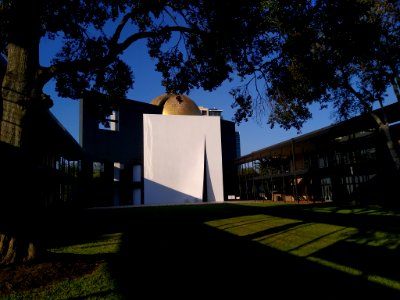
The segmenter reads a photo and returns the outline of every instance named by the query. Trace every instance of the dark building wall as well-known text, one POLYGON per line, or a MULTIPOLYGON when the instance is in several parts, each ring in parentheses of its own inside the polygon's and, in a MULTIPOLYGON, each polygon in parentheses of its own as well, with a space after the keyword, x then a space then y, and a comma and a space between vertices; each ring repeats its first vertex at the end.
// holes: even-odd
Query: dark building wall
POLYGON ((221 137, 222 153, 223 171, 224 193, 224 199, 228 199, 228 195, 233 195, 237 194, 237 173, 236 168, 234 163, 236 156, 236 140, 235 123, 233 122, 221 119, 221 137))
MULTIPOLYGON (((0 143, 0 177, 3 179, 1 184, 7 188, 2 191, 4 199, 8 199, 7 193, 11 193, 11 198, 16 189, 21 189, 20 181, 26 180, 23 193, 27 195, 25 198, 30 200, 28 204, 37 207, 46 207, 72 205, 77 206, 83 205, 81 195, 81 187, 83 184, 81 174, 81 167, 84 156, 82 149, 76 141, 48 109, 44 110, 40 109, 33 112, 26 117, 34 118, 32 124, 24 129, 23 141, 29 148, 29 152, 21 156, 19 150, 4 143, 0 143), (25 174, 20 174, 22 168, 25 174), (16 183, 17 187, 13 188, 16 183)), ((0 83, 3 79, 6 71, 7 61, 0 53, 0 83)))
MULTIPOLYGON (((151 104, 130 100, 119 101, 116 106, 119 113, 118 123, 119 131, 99 129, 99 123, 96 114, 99 104, 99 99, 86 98, 81 100, 80 107, 80 143, 88 159, 85 170, 89 177, 94 177, 93 162, 100 162, 102 166, 101 172, 90 182, 94 185, 88 188, 88 198, 94 198, 97 202, 92 205, 120 205, 133 203, 132 192, 135 188, 143 189, 143 182, 135 182, 131 179, 134 165, 140 165, 143 173, 143 114, 162 114, 161 108, 151 104), (124 166, 120 171, 120 180, 116 183, 114 179, 114 162, 121 162, 124 166), (120 192, 118 204, 112 202, 114 191, 120 192)), ((235 126, 233 122, 221 119, 221 138, 223 171, 224 197, 235 194, 236 186, 236 171, 234 163, 236 156, 236 143, 235 126)))
MULTIPOLYGON (((234 161, 238 167, 242 199, 257 199, 264 196, 274 200, 273 193, 279 193, 282 199, 294 199, 327 200, 344 203, 352 202, 365 204, 370 203, 387 204, 398 198, 397 185, 399 181, 399 172, 394 169, 394 163, 388 150, 386 138, 373 119, 366 114, 318 130, 259 150, 234 161)), ((386 115, 391 124, 390 129, 394 144, 399 145, 400 137, 400 127, 397 123, 400 115, 399 107, 396 103, 385 107, 386 115)), ((374 112, 379 115, 383 111, 378 109, 374 112)))
MULTIPOLYGON (((83 205, 80 192, 81 182, 81 164, 84 157, 82 149, 76 141, 56 119, 49 110, 38 110, 33 114, 35 119, 24 132, 23 139, 26 147, 29 147, 29 152, 21 152, 20 149, 13 147, 4 143, 0 143, 0 175, 2 179, 1 186, 6 187, 5 194, 9 193, 13 194, 15 190, 23 188, 21 192, 28 201, 27 205, 32 205, 36 208, 38 207, 73 206, 79 206, 83 205)), ((4 196, 6 200, 8 196, 4 196)))
POLYGON ((80 143, 84 150, 93 160, 127 163, 135 162, 136 161, 141 162, 143 155, 143 114, 161 114, 160 108, 151 104, 130 100, 123 100, 118 103, 119 119, 119 131, 115 131, 99 129, 99 123, 96 114, 98 104, 90 99, 82 99, 80 111, 80 143))
POLYGON ((241 155, 241 149, 240 134, 237 130, 235 133, 236 139, 236 158, 239 158, 241 155))
MULTIPOLYGON (((136 201, 133 197, 133 191, 136 189, 143 191, 143 183, 141 179, 139 181, 133 180, 132 174, 135 166, 140 166, 143 173, 143 114, 161 114, 161 109, 154 105, 132 100, 123 100, 113 103, 118 113, 118 132, 100 128, 97 114, 100 103, 106 99, 98 98, 93 99, 88 97, 81 100, 80 107, 80 143, 87 157, 87 163, 84 167, 84 173, 86 174, 88 183, 86 191, 87 199, 92 199, 89 205, 92 206, 129 205, 136 201), (120 169, 116 169, 114 162, 121 163, 120 169), (95 165, 99 168, 94 169, 94 162, 99 163, 95 165), (118 173, 116 181, 115 172, 118 173)), ((143 193, 140 200, 143 201, 143 193)))

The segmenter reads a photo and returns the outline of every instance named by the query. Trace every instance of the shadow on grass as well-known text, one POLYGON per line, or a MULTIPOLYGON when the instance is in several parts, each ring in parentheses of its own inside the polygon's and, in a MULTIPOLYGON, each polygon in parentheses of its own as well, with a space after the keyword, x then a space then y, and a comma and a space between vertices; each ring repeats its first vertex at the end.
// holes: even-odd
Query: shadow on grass
MULTIPOLYGON (((368 280, 364 274, 352 275, 285 252, 268 247, 254 241, 251 236, 240 237, 206 225, 205 222, 218 218, 226 218, 248 214, 266 214, 285 217, 290 216, 304 222, 325 221, 322 214, 286 208, 234 207, 227 204, 210 212, 207 208, 171 208, 163 212, 144 214, 127 221, 119 253, 109 262, 111 275, 117 280, 122 293, 127 299, 160 297, 189 298, 233 297, 243 296, 247 299, 263 296, 274 295, 280 297, 299 297, 333 299, 348 297, 383 297, 393 299, 400 297, 400 291, 368 280)), ((385 275, 392 276, 400 281, 397 271, 398 251, 383 251, 367 245, 339 242, 314 253, 314 256, 324 258, 339 264, 354 266, 368 273, 376 271, 382 273, 382 268, 390 266, 391 270, 383 271, 385 275)), ((341 216, 327 218, 329 222, 343 224, 341 216)), ((347 225, 353 227, 366 226, 348 218, 347 225)), ((299 224, 295 223, 281 228, 274 232, 285 231, 299 224)))
MULTIPOLYGON (((167 297, 191 299, 195 298, 236 297, 242 296, 246 299, 275 297, 284 298, 293 297, 313 299, 333 299, 359 297, 377 297, 387 299, 400 299, 399 253, 400 215, 384 215, 375 210, 350 210, 344 215, 339 208, 330 208, 323 205, 299 205, 255 206, 224 203, 216 205, 198 205, 89 210, 62 218, 56 217, 52 220, 55 224, 65 224, 47 230, 46 247, 59 247, 88 242, 108 233, 123 233, 118 253, 104 254, 94 258, 107 261, 111 277, 115 280, 120 294, 126 299, 146 299, 167 297), (353 227, 357 232, 346 238, 314 251, 309 255, 300 256, 260 242, 266 235, 284 239, 287 233, 295 234, 299 227, 306 229, 317 223, 341 227, 332 231, 337 233, 353 227), (258 215, 286 219, 291 221, 240 236, 210 225, 206 222, 258 215), (391 279, 395 286, 389 287, 379 283, 377 276, 391 279), (340 266, 345 266, 355 272, 343 270, 340 266)), ((306 243, 312 245, 316 237, 306 243)), ((299 250, 303 245, 290 250, 299 250)))

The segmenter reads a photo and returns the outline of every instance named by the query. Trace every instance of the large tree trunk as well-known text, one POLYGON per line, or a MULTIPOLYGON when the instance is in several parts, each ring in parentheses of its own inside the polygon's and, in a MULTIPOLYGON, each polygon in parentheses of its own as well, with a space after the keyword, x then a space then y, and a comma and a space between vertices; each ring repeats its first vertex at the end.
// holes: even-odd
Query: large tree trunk
POLYGON ((1 86, 0 135, 0 170, 2 181, 0 201, 0 263, 7 264, 35 259, 37 253, 31 227, 34 228, 25 217, 33 215, 35 206, 35 200, 30 193, 30 183, 34 175, 32 165, 32 147, 34 147, 33 139, 29 136, 32 132, 26 133, 34 119, 30 111, 37 109, 42 89, 36 78, 39 68, 39 58, 38 53, 40 38, 39 14, 36 1, 13 1, 13 24, 8 28, 7 67, 1 86))
MULTIPOLYGON (((30 95, 31 93, 29 81, 33 78, 26 73, 33 72, 29 70, 29 64, 30 55, 29 50, 15 44, 9 44, 8 49, 8 60, 7 69, 2 84, 2 103, 3 105, 0 129, 0 141, 3 145, 1 154, 2 158, 1 168, 2 170, 2 177, 7 179, 3 181, 5 191, 3 191, 0 206, 3 212, 9 215, 12 214, 15 219, 13 223, 26 221, 21 218, 24 210, 30 209, 30 205, 27 205, 29 194, 29 173, 30 175, 29 148, 31 145, 24 143, 24 131, 29 125, 27 121, 27 114, 31 100, 30 95), (21 210, 21 216, 17 214, 18 209, 21 210)), ((8 264, 27 261, 35 258, 35 250, 31 252, 27 249, 34 249, 33 243, 25 238, 21 238, 21 232, 10 227, 3 220, 0 229, 0 264, 8 264)))
POLYGON ((33 193, 33 178, 34 174, 31 162, 26 158, 21 149, 4 143, 0 143, 0 171, 1 175, 0 216, 0 264, 10 264, 31 261, 37 258, 38 251, 37 247, 38 235, 41 234, 40 230, 42 222, 40 215, 40 209, 33 193))
POLYGON ((391 135, 389 125, 385 122, 382 121, 375 113, 371 113, 371 115, 374 119, 377 124, 378 124, 379 128, 383 133, 386 139, 386 145, 388 149, 395 166, 396 170, 399 171, 400 169, 400 159, 398 153, 396 149, 396 146, 391 135))
MULTIPOLYGON (((378 100, 383 117, 383 120, 376 114, 371 110, 368 112, 377 124, 379 128, 384 135, 386 140, 386 145, 388 149, 394 164, 395 170, 397 174, 400 173, 400 162, 399 147, 400 145, 395 143, 390 132, 390 128, 384 108, 382 100, 378 100)), ((351 85, 352 84, 347 84, 345 87, 360 100, 361 103, 364 103, 365 107, 369 107, 368 106, 369 101, 365 99, 365 96, 357 92, 351 85)), ((396 92, 395 86, 393 86, 394 91, 396 92)), ((399 104, 400 106, 400 101, 399 104)))
POLYGON ((386 139, 386 145, 388 149, 392 159, 394 163, 395 169, 398 173, 400 170, 400 159, 398 150, 399 146, 394 143, 390 130, 389 124, 382 101, 379 101, 380 107, 382 111, 383 119, 379 118, 379 116, 372 112, 371 113, 372 118, 373 118, 378 125, 380 130, 382 131, 386 139))
POLYGON ((0 249, 1 257, 0 263, 5 265, 12 264, 18 262, 26 262, 31 261, 37 258, 36 254, 37 250, 35 243, 31 242, 27 242, 27 244, 23 241, 19 243, 19 240, 14 236, 10 236, 6 234, 0 234, 0 249))
POLYGON ((0 129, 0 141, 18 148, 22 147, 22 134, 24 118, 26 114, 30 98, 30 93, 27 81, 30 79, 25 75, 28 71, 28 61, 29 54, 28 50, 14 44, 9 44, 8 51, 8 61, 6 73, 2 85, 2 96, 3 108, 0 129))

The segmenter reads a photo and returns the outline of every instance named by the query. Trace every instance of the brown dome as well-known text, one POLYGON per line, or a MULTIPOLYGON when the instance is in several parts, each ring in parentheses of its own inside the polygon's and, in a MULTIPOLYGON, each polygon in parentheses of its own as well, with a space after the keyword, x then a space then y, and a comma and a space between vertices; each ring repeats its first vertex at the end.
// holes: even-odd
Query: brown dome
POLYGON ((201 115, 201 112, 195 102, 185 95, 169 94, 163 94, 153 99, 150 103, 152 104, 163 107, 162 115, 201 115))

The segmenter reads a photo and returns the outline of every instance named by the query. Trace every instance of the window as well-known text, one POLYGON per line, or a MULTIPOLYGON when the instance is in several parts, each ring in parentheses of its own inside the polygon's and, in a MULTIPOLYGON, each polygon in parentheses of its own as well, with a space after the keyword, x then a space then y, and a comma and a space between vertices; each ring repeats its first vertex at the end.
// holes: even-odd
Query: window
POLYGON ((100 162, 93 162, 93 178, 98 178, 102 177, 102 175, 104 172, 104 163, 100 162))
POLYGON ((318 159, 318 164, 319 168, 323 168, 328 167, 328 157, 326 156, 320 156, 318 159))
POLYGON ((121 174, 121 170, 125 169, 124 168, 124 164, 123 164, 119 162, 114 162, 114 181, 120 181, 121 174))
POLYGON ((108 116, 106 118, 104 124, 103 122, 99 122, 99 126, 98 128, 102 130, 115 131, 119 131, 119 113, 117 110, 113 110, 111 114, 108 116))
POLYGON ((321 189, 322 197, 325 201, 329 201, 332 200, 332 189, 331 178, 329 177, 324 177, 326 178, 321 178, 321 189))
POLYGON ((133 165, 132 176, 132 181, 135 182, 140 182, 141 180, 141 165, 133 165))

